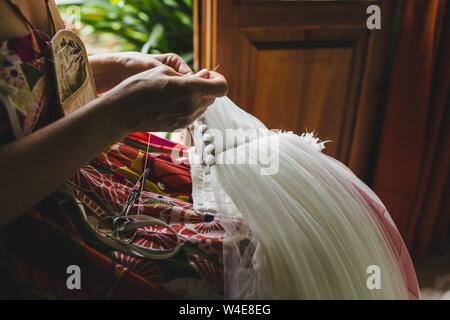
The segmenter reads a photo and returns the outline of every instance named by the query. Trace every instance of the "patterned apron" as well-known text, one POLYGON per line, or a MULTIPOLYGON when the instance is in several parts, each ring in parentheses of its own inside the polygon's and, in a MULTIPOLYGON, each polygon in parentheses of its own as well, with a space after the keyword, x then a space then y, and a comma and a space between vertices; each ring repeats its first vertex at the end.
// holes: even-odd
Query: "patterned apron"
MULTIPOLYGON (((173 164, 170 154, 175 150, 185 151, 185 147, 145 132, 137 132, 112 145, 83 167, 68 181, 62 192, 55 193, 24 215, 0 231, 0 272, 19 286, 18 296, 45 298, 220 298, 223 294, 223 245, 225 230, 219 221, 209 214, 192 210, 191 196, 192 188, 190 167, 187 163, 173 164), (163 253, 178 248, 174 254, 158 260, 141 257, 97 234, 96 228, 100 220, 120 211, 134 185, 146 167, 150 169, 150 174, 143 185, 142 203, 131 208, 133 214, 139 213, 164 223, 142 227, 142 233, 133 240, 134 245, 163 253), (71 265, 78 265, 83 273, 81 290, 68 290, 66 286, 66 268, 71 265), (177 246, 177 235, 180 241, 177 246)), ((67 30, 56 31, 50 8, 46 0, 48 10, 55 32, 53 37, 43 37, 45 42, 35 40, 43 34, 33 27, 11 0, 8 1, 30 30, 32 45, 34 53, 45 52, 48 73, 42 68, 50 94, 45 98, 39 98, 40 103, 47 104, 47 108, 28 108, 40 114, 30 114, 28 118, 40 118, 39 123, 27 131, 17 101, 29 95, 18 96, 13 94, 2 97, 12 130, 17 139, 24 136, 84 105, 96 97, 95 85, 84 45, 77 35, 67 30)), ((14 57, 18 62, 11 67, 21 72, 35 66, 37 62, 27 62, 28 49, 18 53, 10 48, 15 40, 5 44, 6 58, 14 57)), ((29 35, 16 41, 29 40, 29 35)), ((243 249, 247 240, 243 239, 243 249)), ((21 84, 18 89, 24 91, 21 84)))

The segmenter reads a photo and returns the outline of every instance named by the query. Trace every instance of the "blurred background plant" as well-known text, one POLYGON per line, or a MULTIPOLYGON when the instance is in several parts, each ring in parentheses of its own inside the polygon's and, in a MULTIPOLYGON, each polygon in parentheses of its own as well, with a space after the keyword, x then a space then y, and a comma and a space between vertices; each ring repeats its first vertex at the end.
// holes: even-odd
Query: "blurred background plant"
POLYGON ((173 52, 179 54, 191 65, 193 60, 193 31, 192 12, 193 0, 56 0, 59 8, 69 28, 75 29, 83 38, 90 54, 103 52, 124 51, 140 51, 144 53, 164 53, 173 52))

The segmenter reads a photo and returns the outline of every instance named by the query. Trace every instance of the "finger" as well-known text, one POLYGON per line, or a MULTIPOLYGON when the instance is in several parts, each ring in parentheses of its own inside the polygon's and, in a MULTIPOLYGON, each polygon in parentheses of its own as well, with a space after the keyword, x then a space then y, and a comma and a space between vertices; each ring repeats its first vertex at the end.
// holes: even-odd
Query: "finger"
POLYGON ((162 62, 156 59, 153 59, 151 63, 152 63, 152 67, 150 68, 149 69, 160 66, 164 65, 162 62))
POLYGON ((215 98, 210 98, 206 99, 201 99, 201 102, 200 102, 196 104, 196 108, 190 115, 190 119, 191 123, 198 119, 199 118, 205 113, 209 106, 213 104, 215 100, 215 98))
POLYGON ((215 102, 216 98, 204 98, 202 102, 202 107, 204 110, 204 111, 215 102))
POLYGON ((160 61, 165 64, 171 67, 181 74, 186 75, 193 72, 192 71, 191 69, 188 65, 181 57, 175 54, 170 53, 160 56, 160 61))
POLYGON ((179 58, 179 64, 177 70, 180 73, 185 75, 193 73, 193 72, 186 62, 183 59, 179 58))
POLYGON ((158 67, 161 68, 163 73, 166 75, 171 76, 181 76, 183 75, 176 70, 169 66, 162 64, 162 65, 158 67))
POLYGON ((203 99, 197 106, 196 110, 191 114, 191 118, 192 116, 195 120, 196 119, 202 115, 207 109, 215 100, 216 99, 203 99))
POLYGON ((209 78, 209 70, 205 68, 203 69, 202 69, 193 75, 196 77, 203 78, 207 78, 205 79, 209 78))
POLYGON ((209 79, 224 79, 226 81, 224 76, 223 75, 219 73, 214 70, 210 71, 209 72, 209 79))
MULTIPOLYGON (((225 96, 227 92, 228 88, 226 80, 223 76, 217 74, 212 78, 207 79, 195 77, 191 78, 193 89, 199 91, 202 97, 211 98, 215 98, 225 96)), ((212 75, 212 72, 209 73, 212 75)))

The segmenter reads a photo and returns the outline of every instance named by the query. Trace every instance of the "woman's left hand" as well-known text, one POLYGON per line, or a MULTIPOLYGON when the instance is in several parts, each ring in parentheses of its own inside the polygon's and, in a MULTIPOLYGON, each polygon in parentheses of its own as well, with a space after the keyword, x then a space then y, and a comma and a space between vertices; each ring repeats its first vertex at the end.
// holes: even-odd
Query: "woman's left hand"
POLYGON ((144 54, 137 52, 122 52, 120 53, 102 54, 90 56, 89 59, 96 85, 98 94, 108 91, 127 78, 134 75, 161 65, 165 65, 170 67, 181 74, 191 74, 192 71, 185 61, 181 57, 174 53, 162 54, 144 54))

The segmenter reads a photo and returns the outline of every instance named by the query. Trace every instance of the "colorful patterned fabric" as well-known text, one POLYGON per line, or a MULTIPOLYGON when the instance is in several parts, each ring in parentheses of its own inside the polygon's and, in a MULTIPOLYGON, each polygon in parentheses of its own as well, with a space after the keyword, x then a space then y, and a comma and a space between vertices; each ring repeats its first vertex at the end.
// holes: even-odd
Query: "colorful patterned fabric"
MULTIPOLYGON (((80 169, 68 182, 77 199, 83 204, 91 225, 103 217, 120 211, 131 188, 142 173, 145 162, 152 172, 145 183, 141 206, 135 205, 132 211, 162 219, 178 232, 183 246, 178 254, 166 260, 154 260, 139 258, 115 251, 98 240, 81 217, 78 206, 62 193, 55 193, 23 216, 0 231, 0 283, 6 284, 0 288, 0 295, 33 298, 221 298, 223 293, 222 245, 225 233, 221 223, 211 215, 192 210, 190 166, 186 163, 176 164, 171 161, 170 153, 175 149, 183 150, 183 146, 144 132, 138 132, 111 146, 88 164, 80 169), (69 290, 66 285, 67 269, 69 265, 77 265, 81 268, 82 290, 69 290)), ((42 51, 36 52, 34 34, 0 43, 0 89, 8 92, 14 101, 23 131, 28 134, 51 122, 45 113, 58 113, 57 106, 52 97, 53 88, 51 76, 42 51)), ((135 240, 136 244, 158 250, 163 250, 174 245, 174 237, 163 227, 145 227, 135 240)), ((0 143, 11 142, 13 138, 6 111, 0 103, 0 143)))
MULTIPOLYGON (((8 41, 0 42, 0 93, 7 93, 16 107, 17 115, 25 135, 37 129, 46 109, 49 104, 48 99, 50 95, 48 84, 49 83, 48 74, 44 61, 44 57, 32 50, 33 45, 33 38, 31 34, 14 39, 8 41)), ((0 141, 5 143, 5 139, 12 140, 11 134, 8 129, 9 125, 6 120, 6 114, 3 109, 0 124, 0 141)))

